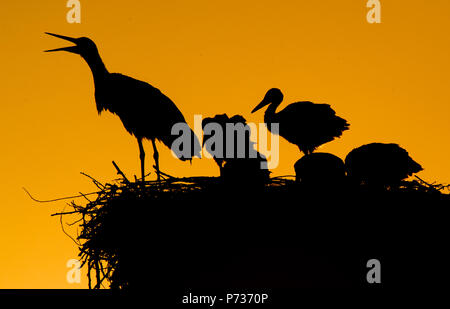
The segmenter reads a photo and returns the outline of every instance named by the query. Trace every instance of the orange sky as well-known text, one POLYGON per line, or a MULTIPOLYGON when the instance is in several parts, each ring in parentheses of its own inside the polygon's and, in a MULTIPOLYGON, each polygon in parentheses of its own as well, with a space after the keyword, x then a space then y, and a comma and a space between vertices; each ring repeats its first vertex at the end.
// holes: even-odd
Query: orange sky
MULTIPOLYGON (((46 49, 67 46, 63 41, 44 35, 45 31, 77 37, 88 36, 96 42, 107 68, 146 81, 159 88, 174 101, 191 125, 195 114, 212 116, 218 113, 241 114, 249 121, 262 122, 263 112, 249 114, 270 87, 278 87, 285 93, 285 104, 300 100, 328 103, 352 125, 342 138, 323 146, 320 151, 331 152, 343 158, 353 148, 372 141, 400 143, 425 169, 419 176, 431 181, 450 182, 450 121, 450 95, 448 90, 450 65, 450 2, 446 0, 382 1, 382 24, 368 24, 366 20, 366 0, 276 1, 257 0, 125 1, 82 1, 82 24, 67 24, 66 17, 66 0, 6 1, 0 3, 1 55, 2 67, 1 84, 2 119, 0 126, 3 148, 0 154, 2 176, 0 230, 0 288, 66 288, 87 287, 87 281, 83 273, 82 284, 66 283, 66 261, 77 257, 77 247, 61 231, 58 218, 48 215, 62 209, 66 203, 38 204, 31 201, 20 188, 25 187, 38 197, 44 199, 92 191, 96 188, 78 172, 83 171, 104 182, 117 177, 110 161, 115 160, 127 175, 139 174, 138 146, 134 138, 127 134, 117 117, 109 114, 97 115, 94 102, 92 77, 88 67, 79 56, 67 53, 42 53, 46 49)), ((175 160, 164 147, 160 146, 160 164, 163 171, 173 175, 218 175, 218 170, 212 160, 195 160, 192 165, 175 160)), ((273 175, 293 174, 293 164, 301 156, 296 147, 281 139, 280 162, 273 175)), ((147 166, 152 165, 151 144, 147 142, 147 166)))

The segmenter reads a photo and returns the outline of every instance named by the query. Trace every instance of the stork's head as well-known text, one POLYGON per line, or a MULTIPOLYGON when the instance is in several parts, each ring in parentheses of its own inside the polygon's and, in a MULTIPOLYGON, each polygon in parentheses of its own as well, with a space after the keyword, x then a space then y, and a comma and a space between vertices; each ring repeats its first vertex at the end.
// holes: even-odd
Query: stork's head
POLYGON ((253 113, 265 106, 272 103, 279 105, 283 100, 283 95, 280 89, 276 88, 271 88, 266 94, 264 98, 252 111, 252 113, 253 113))
POLYGON ((98 54, 97 48, 94 42, 87 37, 73 38, 46 32, 46 34, 71 42, 75 44, 75 46, 66 47, 48 50, 44 51, 46 52, 65 51, 81 55, 85 59, 89 58, 90 55, 94 55, 98 54))

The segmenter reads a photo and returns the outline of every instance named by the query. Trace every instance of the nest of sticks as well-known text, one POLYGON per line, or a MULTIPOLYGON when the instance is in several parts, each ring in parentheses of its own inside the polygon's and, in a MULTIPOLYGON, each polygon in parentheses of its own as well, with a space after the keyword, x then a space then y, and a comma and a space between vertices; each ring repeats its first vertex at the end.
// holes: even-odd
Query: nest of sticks
MULTIPOLYGON (((135 264, 135 260, 143 255, 144 248, 158 250, 172 242, 172 247, 183 247, 183 241, 188 242, 203 233, 194 234, 192 226, 203 224, 203 220, 199 216, 223 217, 227 224, 222 226, 217 220, 211 225, 218 225, 223 230, 229 226, 231 218, 227 213, 240 212, 248 205, 261 204, 257 208, 248 206, 248 212, 268 208, 268 217, 273 218, 274 207, 267 204, 274 202, 279 204, 284 198, 288 200, 295 196, 310 192, 303 192, 301 187, 293 177, 273 177, 263 186, 252 188, 245 187, 242 182, 237 184, 224 183, 220 177, 199 177, 177 178, 166 175, 160 182, 154 181, 129 181, 117 165, 113 163, 120 177, 111 183, 103 184, 86 174, 97 188, 95 192, 43 202, 52 202, 64 199, 73 200, 67 205, 71 208, 51 215, 60 217, 63 230, 79 246, 79 259, 83 267, 87 268, 89 288, 97 289, 101 288, 124 289, 135 287, 141 274, 138 267, 134 268, 129 266, 135 264), (162 236, 168 234, 169 227, 185 231, 169 240, 162 236), (66 226, 76 226, 79 231, 75 237, 66 231, 66 226), (189 230, 190 234, 184 238, 179 236, 189 230), (225 202, 235 201, 231 206, 225 202), (84 203, 80 203, 80 198, 85 199, 84 203), (71 222, 62 219, 71 218, 71 222)), ((417 177, 411 181, 404 181, 395 193, 401 193, 403 199, 419 193, 428 202, 441 201, 449 202, 449 186, 435 183, 428 183, 417 177)), ((345 192, 345 199, 356 194, 354 190, 345 192)), ((172 248, 169 255, 185 254, 172 248)), ((278 210, 284 216, 289 217, 288 210, 278 210)), ((154 257, 152 263, 162 263, 161 259, 167 260, 167 255, 156 262, 154 257)), ((209 231, 215 231, 215 227, 209 226, 209 231)), ((320 188, 319 191, 325 192, 328 188, 320 188)))
MULTIPOLYGON (((228 191, 231 187, 224 183, 220 177, 194 177, 176 178, 161 172, 162 181, 147 181, 143 182, 137 179, 132 183, 113 160, 114 165, 120 178, 104 184, 84 173, 80 173, 89 178, 98 190, 84 194, 48 200, 37 200, 25 189, 28 194, 35 202, 54 202, 69 199, 73 200, 63 210, 51 215, 60 217, 62 231, 75 242, 79 248, 79 259, 82 267, 87 267, 88 285, 90 289, 98 289, 108 287, 115 289, 123 289, 129 286, 127 279, 120 270, 122 244, 119 242, 126 242, 131 238, 135 239, 134 232, 129 233, 125 232, 130 226, 126 223, 118 230, 117 223, 124 220, 124 214, 140 213, 148 216, 149 207, 158 207, 170 201, 177 201, 209 198, 226 187, 228 191), (70 235, 65 227, 78 225, 76 235, 70 235), (62 220, 67 217, 71 217, 70 224, 62 220), (85 199, 86 203, 79 203, 80 198, 85 199)), ((285 191, 296 183, 291 176, 271 178, 267 186, 271 192, 280 192, 285 191)))

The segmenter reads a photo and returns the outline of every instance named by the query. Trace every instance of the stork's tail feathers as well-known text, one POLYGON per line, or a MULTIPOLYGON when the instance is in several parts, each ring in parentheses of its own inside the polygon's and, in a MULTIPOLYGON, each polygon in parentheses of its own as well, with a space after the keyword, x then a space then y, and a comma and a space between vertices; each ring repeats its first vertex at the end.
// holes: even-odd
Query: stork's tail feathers
POLYGON ((412 157, 408 157, 409 173, 409 175, 413 175, 411 174, 417 173, 423 170, 422 166, 411 158, 412 157))
POLYGON ((177 158, 183 161, 191 161, 195 157, 201 158, 201 146, 199 141, 197 137, 193 131, 189 128, 186 123, 186 128, 184 131, 183 135, 178 135, 180 136, 174 135, 166 136, 162 141, 166 146, 170 148, 177 158))
POLYGON ((338 125, 338 126, 341 130, 342 131, 348 130, 350 126, 351 125, 347 122, 348 121, 340 117, 336 116, 336 122, 338 125))

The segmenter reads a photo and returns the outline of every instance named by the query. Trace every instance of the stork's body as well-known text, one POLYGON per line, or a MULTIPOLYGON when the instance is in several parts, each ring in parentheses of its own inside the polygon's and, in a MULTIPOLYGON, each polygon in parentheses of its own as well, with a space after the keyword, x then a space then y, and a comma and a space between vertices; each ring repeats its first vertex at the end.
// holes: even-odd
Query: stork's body
POLYGON ((308 154, 312 153, 316 148, 323 144, 333 140, 342 135, 343 131, 348 130, 349 125, 345 119, 338 117, 333 109, 327 104, 316 104, 308 101, 289 104, 285 109, 277 113, 276 110, 283 100, 283 95, 279 89, 273 88, 268 91, 263 100, 252 112, 252 113, 269 104, 264 116, 264 120, 271 131, 270 123, 279 123, 279 135, 288 141, 298 146, 301 152, 308 154))
POLYGON ((348 176, 357 184, 361 184, 376 188, 398 187, 403 180, 410 176, 423 170, 422 166, 411 158, 408 152, 397 144, 391 143, 387 144, 383 143, 370 143, 354 149, 346 156, 345 161, 348 176))
MULTIPOLYGON (((67 51, 78 54, 86 61, 92 71, 95 87, 95 99, 98 112, 106 110, 119 116, 126 130, 137 138, 140 153, 142 178, 144 182, 145 174, 144 164, 145 154, 142 142, 144 138, 152 140, 157 176, 159 181, 159 158, 156 146, 156 140, 163 142, 167 147, 171 148, 173 142, 178 136, 171 134, 173 124, 180 123, 187 124, 181 112, 172 101, 159 90, 147 83, 121 74, 108 72, 98 52, 96 45, 89 38, 80 38, 76 39, 48 33, 49 34, 72 42, 77 45, 48 51, 67 51)), ((193 156, 200 156, 200 145, 194 133, 189 129, 192 139, 190 156, 186 156, 174 151, 178 158, 182 160, 191 160, 193 156)))

